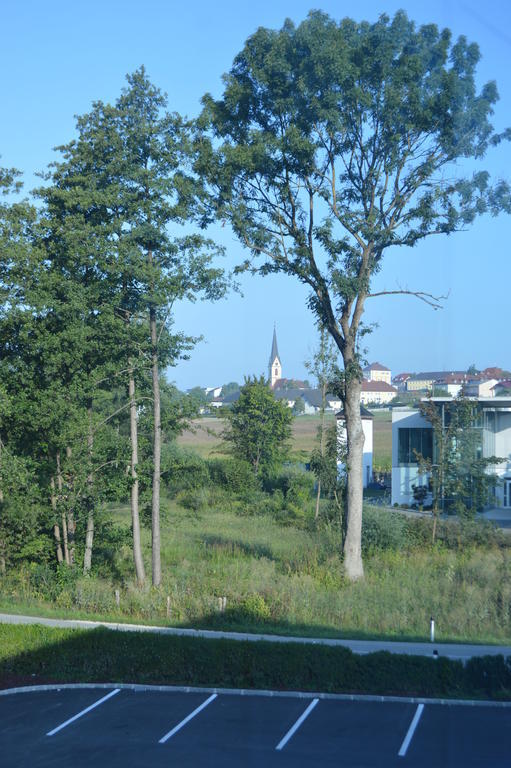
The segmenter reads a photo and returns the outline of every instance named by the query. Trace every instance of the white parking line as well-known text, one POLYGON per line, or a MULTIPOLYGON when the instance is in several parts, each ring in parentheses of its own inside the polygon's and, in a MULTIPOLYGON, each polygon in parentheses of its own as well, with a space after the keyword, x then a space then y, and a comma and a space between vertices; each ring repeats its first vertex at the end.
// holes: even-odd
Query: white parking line
POLYGON ((314 698, 313 700, 291 728, 285 735, 276 747, 276 750, 282 750, 287 743, 316 706, 319 700, 318 698, 314 698))
POLYGON ((192 712, 170 731, 162 737, 159 741, 160 745, 164 743, 169 739, 176 733, 194 717, 198 714, 216 698, 217 694, 213 694, 205 701, 192 712))
POLYGON ((405 756, 408 748, 424 709, 424 704, 420 703, 418 706, 413 719, 410 725, 407 733, 399 751, 397 756, 403 757, 405 756))
POLYGON ((52 736, 76 720, 89 712, 100 705, 104 702, 120 692, 120 689, 114 689, 114 690, 69 719, 52 730, 45 735, 52 736))

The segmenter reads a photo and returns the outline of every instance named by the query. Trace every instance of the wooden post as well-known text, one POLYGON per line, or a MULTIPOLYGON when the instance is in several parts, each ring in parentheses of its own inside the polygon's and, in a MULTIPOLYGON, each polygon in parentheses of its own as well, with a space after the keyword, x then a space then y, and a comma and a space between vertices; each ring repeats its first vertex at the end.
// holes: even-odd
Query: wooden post
POLYGON ((118 608, 120 607, 120 591, 121 590, 117 589, 115 591, 115 601, 118 608))
POLYGON ((171 615, 171 600, 170 596, 167 596, 166 603, 166 611, 167 617, 170 621, 171 615))

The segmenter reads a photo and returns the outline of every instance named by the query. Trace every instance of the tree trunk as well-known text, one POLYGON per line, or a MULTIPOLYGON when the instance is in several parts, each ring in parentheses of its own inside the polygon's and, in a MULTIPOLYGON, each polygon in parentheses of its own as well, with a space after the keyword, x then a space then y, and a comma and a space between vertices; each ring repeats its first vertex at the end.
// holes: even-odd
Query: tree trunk
POLYGON ((152 585, 158 587, 161 582, 160 528, 160 485, 161 463, 161 414, 157 345, 156 310, 151 306, 150 314, 151 352, 153 399, 153 418, 154 422, 153 445, 153 473, 152 496, 152 585))
POLYGON ((317 520, 319 516, 320 497, 321 495, 321 479, 318 479, 317 493, 316 496, 315 516, 315 520, 317 520))
MULTIPOLYGON (((325 428, 324 430, 326 401, 326 394, 327 384, 323 381, 322 388, 321 413, 320 434, 320 451, 322 459, 324 459, 324 436, 325 428)), ((317 491, 315 513, 315 520, 317 520, 319 516, 319 512, 321 491, 321 480, 319 477, 317 491)))
MULTIPOLYGON (((55 522, 53 532, 54 530, 54 537, 56 549, 56 555, 58 564, 62 563, 64 559, 62 549, 60 529, 58 524, 59 523, 55 522)), ((51 504, 54 515, 56 517, 57 503, 55 481, 54 477, 52 476, 50 481, 51 495, 51 504)))
MULTIPOLYGON (((68 544, 68 528, 65 510, 63 508, 61 513, 62 529, 63 552, 64 560, 68 566, 70 562, 68 544)), ((62 506, 63 498, 63 483, 60 452, 58 450, 56 454, 57 474, 58 501, 62 506)))
POLYGON ((346 376, 344 410, 347 436, 347 529, 344 547, 344 566, 346 574, 349 580, 353 581, 363 578, 364 574, 361 550, 361 539, 363 500, 363 454, 364 436, 360 411, 360 403, 361 381, 350 371, 345 359, 346 376))
MULTIPOLYGON (((71 504, 68 509, 67 514, 68 547, 69 555, 69 562, 70 566, 74 566, 75 554, 75 537, 76 523, 74 517, 74 512, 71 504)), ((70 474, 67 481, 68 491, 68 500, 71 500, 73 496, 73 484, 72 477, 70 474)), ((72 456, 72 450, 70 446, 66 446, 66 457, 69 462, 72 456)))
POLYGON ((133 546, 133 553, 136 576, 139 586, 143 586, 145 581, 145 574, 141 548, 139 509, 139 482, 137 473, 138 457, 138 432, 137 415, 135 395, 135 382, 133 369, 130 367, 129 374, 130 421, 131 459, 131 476, 132 480, 131 491, 131 503, 133 546))
POLYGON ((91 567, 94 532, 94 512, 93 481, 92 457, 93 445, 92 416, 92 404, 89 402, 88 409, 89 426, 87 443, 88 447, 88 458, 89 468, 87 478, 87 505, 88 509, 83 571, 86 574, 90 573, 91 567))

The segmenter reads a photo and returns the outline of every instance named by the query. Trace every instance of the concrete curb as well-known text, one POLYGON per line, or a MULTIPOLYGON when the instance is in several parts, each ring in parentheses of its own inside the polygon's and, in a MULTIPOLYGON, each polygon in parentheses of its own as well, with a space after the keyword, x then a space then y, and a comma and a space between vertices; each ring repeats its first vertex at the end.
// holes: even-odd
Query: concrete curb
POLYGON ((0 697, 26 693, 58 691, 62 690, 105 689, 117 689, 139 692, 157 692, 218 694, 236 696, 310 699, 317 698, 325 700, 360 702, 430 704, 450 706, 511 708, 511 701, 502 702, 490 700, 464 700, 415 697, 386 696, 353 694, 339 694, 315 692, 293 691, 282 691, 220 688, 214 687, 201 687, 133 684, 127 683, 80 683, 76 684, 55 684, 24 686, 8 689, 0 690, 0 697))
POLYGON ((81 620, 56 619, 0 613, 0 623, 13 624, 35 624, 52 627, 74 629, 95 629, 101 627, 115 631, 152 633, 171 636, 256 642, 295 643, 347 648, 353 652, 361 655, 382 651, 399 654, 415 655, 432 657, 436 650, 438 656, 465 661, 475 656, 498 655, 511 656, 511 646, 504 646, 445 643, 357 640, 344 639, 299 637, 265 634, 255 634, 225 631, 206 630, 119 623, 81 620))

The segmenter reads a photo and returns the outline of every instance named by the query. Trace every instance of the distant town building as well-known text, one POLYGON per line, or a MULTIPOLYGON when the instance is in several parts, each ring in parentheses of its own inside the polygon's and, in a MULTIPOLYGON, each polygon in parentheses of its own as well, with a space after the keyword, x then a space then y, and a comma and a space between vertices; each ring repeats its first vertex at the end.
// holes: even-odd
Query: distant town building
POLYGON ((269 362, 269 371, 268 380, 271 388, 274 388, 277 381, 282 379, 282 365, 278 350, 276 332, 276 328, 274 327, 272 346, 269 362))
POLYGON ((361 386, 361 403, 365 405, 370 404, 384 405, 387 404, 395 398, 399 391, 389 383, 383 380, 370 381, 364 380, 361 386))
POLYGON ((392 379, 390 370, 378 362, 374 362, 367 367, 363 370, 364 378, 370 381, 384 381, 390 385, 392 379))

